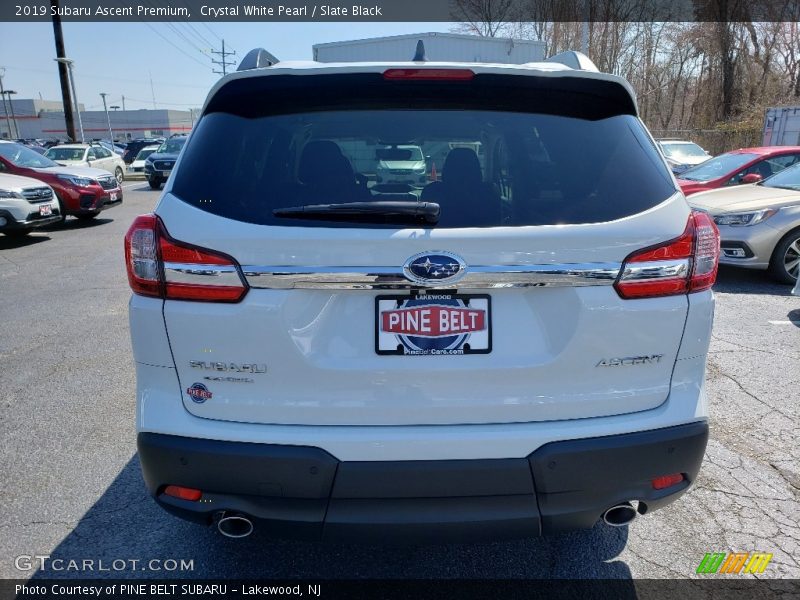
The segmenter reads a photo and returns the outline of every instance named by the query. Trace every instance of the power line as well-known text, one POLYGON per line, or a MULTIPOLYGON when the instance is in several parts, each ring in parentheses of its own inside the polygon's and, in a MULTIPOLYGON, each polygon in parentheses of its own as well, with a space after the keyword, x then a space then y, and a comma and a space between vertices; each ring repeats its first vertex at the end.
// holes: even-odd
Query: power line
POLYGON ((212 63, 216 64, 221 66, 222 71, 213 70, 214 73, 221 74, 225 76, 227 72, 227 66, 232 66, 236 63, 232 61, 226 61, 226 56, 236 56, 236 51, 226 52, 225 47, 225 41, 226 40, 222 39, 222 47, 221 51, 210 50, 214 54, 221 55, 221 60, 217 61, 212 58, 212 63))
POLYGON ((170 40, 163 35, 158 31, 151 25, 146 21, 141 21, 146 25, 161 38, 187 57, 202 66, 207 68, 207 66, 193 56, 189 54, 170 40))

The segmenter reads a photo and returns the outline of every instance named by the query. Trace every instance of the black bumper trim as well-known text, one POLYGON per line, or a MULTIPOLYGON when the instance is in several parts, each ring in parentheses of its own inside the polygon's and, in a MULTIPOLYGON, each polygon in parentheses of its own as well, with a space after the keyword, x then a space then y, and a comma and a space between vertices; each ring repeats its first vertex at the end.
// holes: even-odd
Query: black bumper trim
POLYGON ((413 541, 462 541, 524 537, 592 527, 608 507, 626 500, 638 500, 641 513, 666 505, 684 493, 698 475, 708 436, 708 424, 703 421, 669 428, 604 437, 549 443, 525 458, 472 460, 341 462, 320 448, 207 440, 141 432, 138 437, 139 454, 146 485, 159 504, 179 517, 209 523, 220 510, 242 512, 265 524, 265 529, 275 535, 308 539, 331 538, 413 541), (179 500, 161 493, 170 484, 201 489, 204 497, 198 502, 179 500), (678 472, 685 474, 684 482, 664 490, 652 490, 652 478, 678 472))
POLYGON ((535 481, 544 531, 555 532, 591 527, 607 508, 624 501, 635 500, 645 505, 639 507, 640 512, 656 509, 677 499, 696 479, 704 454, 708 437, 708 424, 704 421, 668 428, 603 437, 550 443, 543 446, 529 456, 533 477, 535 481), (684 481, 667 489, 653 490, 652 478, 675 473, 684 473, 684 481))
POLYGON ((32 229, 46 226, 60 221, 60 216, 58 210, 54 210, 52 215, 41 217, 36 213, 29 214, 27 219, 22 221, 17 220, 8 210, 0 210, 0 216, 6 217, 6 224, 0 227, 0 231, 9 230, 13 230, 32 229))

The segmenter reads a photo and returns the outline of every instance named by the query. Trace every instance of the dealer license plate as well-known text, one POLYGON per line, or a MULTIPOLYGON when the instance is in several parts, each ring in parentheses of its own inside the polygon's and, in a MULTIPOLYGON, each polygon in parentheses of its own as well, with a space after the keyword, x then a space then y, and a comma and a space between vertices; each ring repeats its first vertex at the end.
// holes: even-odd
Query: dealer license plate
POLYGON ((376 352, 381 355, 449 355, 482 354, 491 352, 491 300, 489 295, 471 295, 439 293, 381 296, 376 297, 376 352))

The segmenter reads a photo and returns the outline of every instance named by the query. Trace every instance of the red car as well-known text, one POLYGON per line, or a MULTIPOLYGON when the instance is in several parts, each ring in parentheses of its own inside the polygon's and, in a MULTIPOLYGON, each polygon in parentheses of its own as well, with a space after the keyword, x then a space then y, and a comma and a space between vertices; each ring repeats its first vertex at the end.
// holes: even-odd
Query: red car
POLYGON ((681 173, 677 181, 686 196, 699 192, 717 188, 742 184, 756 183, 800 161, 800 146, 771 146, 739 149, 712 158, 681 173))
POLYGON ((62 166, 24 146, 13 142, 0 141, 0 173, 5 173, 30 177, 49 184, 55 192, 58 198, 62 220, 69 214, 81 219, 92 219, 103 210, 122 203, 122 189, 116 178, 107 171, 86 167, 68 167, 62 166))

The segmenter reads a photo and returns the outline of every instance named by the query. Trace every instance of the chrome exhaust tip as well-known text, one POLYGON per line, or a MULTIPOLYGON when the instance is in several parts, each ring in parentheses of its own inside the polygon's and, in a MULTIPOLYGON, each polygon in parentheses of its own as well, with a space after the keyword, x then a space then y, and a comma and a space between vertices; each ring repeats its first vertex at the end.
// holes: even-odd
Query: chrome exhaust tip
POLYGON ((607 509, 603 515, 603 521, 608 525, 614 527, 621 527, 627 525, 637 517, 637 511, 630 502, 626 502, 610 507, 612 508, 607 509))
POLYGON ((254 528, 252 521, 244 515, 237 513, 229 513, 221 512, 217 522, 217 528, 220 534, 226 537, 236 539, 244 538, 248 536, 253 532, 254 528))

